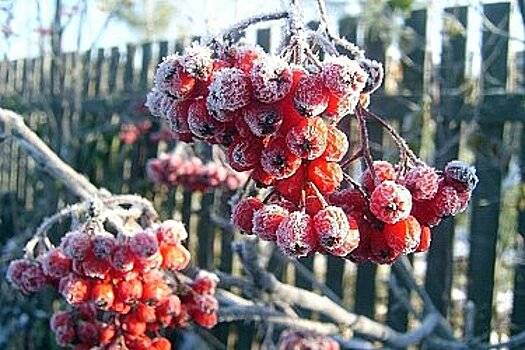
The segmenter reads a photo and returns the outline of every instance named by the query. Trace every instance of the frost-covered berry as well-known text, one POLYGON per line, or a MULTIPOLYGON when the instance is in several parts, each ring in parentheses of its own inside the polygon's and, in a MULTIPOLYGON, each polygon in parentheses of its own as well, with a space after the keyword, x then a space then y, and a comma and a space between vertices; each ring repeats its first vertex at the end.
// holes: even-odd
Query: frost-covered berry
POLYGON ((221 123, 211 116, 208 110, 205 100, 201 99, 193 102, 188 109, 188 123, 189 129, 192 133, 198 137, 206 139, 212 137, 218 133, 224 128, 224 124, 221 123))
POLYGON ((464 186, 464 190, 471 191, 475 189, 479 180, 476 174, 476 169, 461 161, 456 160, 448 163, 445 168, 444 172, 446 179, 450 181, 464 186))
POLYGON ((345 257, 351 253, 359 246, 360 242, 360 234, 358 228, 357 222, 352 216, 347 216, 350 229, 348 233, 344 238, 341 245, 337 248, 331 250, 330 253, 335 256, 345 257))
POLYGON ((361 67, 358 62, 347 57, 347 56, 342 55, 340 56, 330 56, 323 62, 322 71, 322 76, 324 85, 329 91, 337 96, 344 96, 352 94, 359 94, 365 86, 368 77, 366 72, 361 67))
POLYGON ((263 207, 255 212, 253 216, 253 225, 252 232, 257 235, 261 239, 267 241, 276 241, 276 232, 281 222, 289 216, 288 210, 278 205, 274 204, 270 204, 263 207))
POLYGON ((182 270, 187 267, 190 261, 191 257, 190 253, 185 247, 180 244, 175 245, 165 244, 161 244, 160 248, 160 252, 162 256, 162 268, 168 270, 182 270))
POLYGON ((409 170, 406 175, 404 179, 404 184, 407 189, 411 192, 413 198, 417 200, 421 200, 428 199, 432 198, 436 193, 438 189, 439 183, 439 176, 436 172, 434 168, 427 166, 418 166, 409 170))
POLYGON ((375 188, 377 184, 382 183, 383 181, 390 180, 394 181, 397 177, 396 172, 394 166, 390 163, 386 161, 374 161, 373 166, 374 170, 378 183, 376 184, 374 183, 374 179, 370 170, 368 168, 362 175, 362 183, 365 187, 367 189, 371 192, 375 188))
POLYGON ((193 102, 193 99, 177 101, 168 105, 163 114, 169 123, 170 127, 172 131, 181 132, 190 132, 188 121, 188 111, 190 106, 193 102))
POLYGON ((70 274, 64 277, 60 280, 58 289, 60 293, 66 300, 70 304, 74 305, 86 302, 89 298, 90 294, 90 285, 88 280, 74 274, 70 274))
POLYGON ((68 324, 68 325, 58 327, 54 330, 55 338, 56 343, 60 346, 67 346, 72 343, 75 339, 76 335, 76 333, 73 325, 68 324))
POLYGON ((63 277, 69 273, 71 269, 71 259, 64 254, 60 249, 56 248, 49 251, 44 255, 40 259, 44 273, 48 276, 52 278, 59 278, 63 277))
POLYGON ((416 252, 422 252, 426 251, 430 248, 431 238, 431 231, 429 227, 427 226, 422 226, 421 228, 420 241, 418 246, 415 251, 416 252))
POLYGON ((461 203, 460 203, 457 190, 453 186, 443 185, 445 186, 440 186, 438 191, 433 199, 431 200, 432 204, 435 208, 436 213, 441 217, 444 217, 452 215, 456 215, 459 211, 461 207, 461 203))
POLYGON ((294 127, 288 132, 286 137, 287 145, 291 152, 297 156, 305 159, 312 160, 318 158, 325 152, 327 144, 327 135, 328 131, 325 123, 321 118, 315 117, 303 121, 298 125, 294 127))
POLYGON ((221 111, 234 111, 239 109, 248 105, 250 101, 250 91, 249 80, 242 70, 235 68, 224 68, 214 74, 213 80, 209 87, 209 93, 207 97, 207 105, 210 111, 217 113, 221 111))
POLYGON ((294 105, 297 111, 301 114, 309 117, 321 114, 328 106, 328 94, 324 87, 322 79, 319 75, 307 75, 299 81, 294 97, 294 105))
POLYGON ((421 225, 432 227, 436 226, 441 220, 442 216, 438 208, 435 206, 433 198, 429 200, 421 200, 423 201, 414 200, 412 208, 411 215, 415 217, 421 225))
POLYGON ((296 211, 291 213, 287 218, 282 221, 278 228, 276 233, 277 239, 277 244, 282 251, 289 256, 302 257, 314 252, 317 247, 316 236, 310 215, 302 211, 296 211))
POLYGON ((156 231, 157 238, 159 242, 173 245, 178 244, 183 241, 187 239, 188 235, 183 223, 179 221, 175 220, 166 220, 160 224, 156 231))
POLYGON ((24 271, 32 266, 34 262, 27 259, 17 259, 12 261, 11 261, 7 269, 6 277, 9 282, 16 288, 20 289, 22 284, 22 275, 24 271))
POLYGON ((379 88, 382 83, 384 76, 384 71, 383 66, 381 63, 374 60, 366 59, 361 59, 359 63, 361 67, 367 74, 367 78, 366 83, 362 91, 364 93, 372 93, 379 88))
POLYGON ((219 307, 218 301, 214 296, 206 294, 202 295, 197 294, 193 296, 193 300, 188 306, 188 313, 192 318, 194 322, 203 327, 208 328, 212 328, 218 321, 217 311, 219 307))
POLYGON ((287 201, 283 202, 281 200, 277 202, 280 205, 287 208, 289 211, 293 211, 297 210, 295 203, 299 203, 302 199, 302 191, 304 190, 307 183, 306 172, 306 166, 301 166, 293 175, 289 177, 275 182, 275 188, 280 195, 287 201))
POLYGON ((64 236, 61 241, 61 248, 64 253, 69 257, 75 260, 83 260, 88 253, 91 247, 91 239, 89 235, 85 233, 78 231, 71 231, 64 236))
POLYGON ((405 249, 403 250, 403 254, 409 254, 414 252, 418 247, 420 243, 421 235, 421 226, 415 217, 410 216, 405 220, 407 227, 407 232, 405 238, 406 243, 405 245, 405 249))
POLYGON ((279 110, 270 105, 255 104, 245 108, 243 115, 245 121, 253 134, 258 137, 265 137, 274 134, 282 124, 283 118, 279 110))
POLYGON ((118 243, 114 236, 108 233, 109 234, 98 234, 93 237, 92 242, 92 249, 93 255, 99 259, 108 260, 111 256, 114 250, 118 243))
POLYGON ((81 343, 87 345, 91 347, 98 343, 99 334, 99 330, 96 324, 92 322, 87 322, 81 321, 76 326, 76 330, 77 336, 81 343))
POLYGON ((152 115, 156 117, 160 117, 162 114, 162 109, 163 99, 165 98, 165 94, 159 91, 154 88, 150 91, 148 93, 146 97, 145 107, 147 107, 152 115))
POLYGON ((289 177, 293 175, 301 165, 301 159, 289 150, 284 139, 278 138, 272 141, 265 147, 261 153, 260 162, 264 170, 275 177, 277 179, 281 179, 289 177))
POLYGON ((114 250, 111 256, 110 261, 112 267, 116 270, 122 272, 128 272, 133 270, 135 260, 133 254, 130 250, 126 245, 118 245, 114 250))
POLYGON ((167 338, 161 337, 157 337, 153 339, 152 340, 152 344, 151 342, 152 349, 157 350, 171 350, 172 348, 171 343, 167 338))
POLYGON ((385 223, 393 224, 408 217, 412 208, 412 197, 409 191, 404 186, 397 184, 393 181, 387 180, 378 185, 372 193, 370 200, 370 210, 377 218, 385 223))
POLYGON ((239 138, 232 143, 228 148, 227 153, 229 164, 234 170, 239 171, 245 171, 253 169, 258 163, 260 158, 261 150, 262 146, 258 141, 251 139, 243 139, 239 138))
POLYGON ((7 270, 7 280, 10 281, 13 286, 25 294, 29 294, 38 291, 43 288, 47 281, 46 275, 45 275, 41 265, 39 262, 26 259, 19 259, 11 262, 7 270))
POLYGON ((105 260, 99 259, 93 255, 88 255, 81 263, 81 271, 78 271, 78 269, 75 269, 75 261, 73 265, 73 270, 77 272, 81 272, 87 277, 99 279, 105 279, 108 275, 110 271, 110 264, 105 260))
POLYGON ((143 231, 145 232, 140 232, 131 237, 128 243, 128 246, 131 252, 139 259, 147 259, 151 257, 158 252, 159 246, 157 238, 154 233, 143 231))
POLYGON ((192 76, 201 80, 205 80, 208 79, 212 72, 213 68, 213 64, 212 53, 208 47, 194 43, 190 47, 186 48, 184 52, 180 59, 180 63, 184 71, 192 76))
POLYGON ((266 55, 264 58, 258 60, 253 67, 250 77, 255 98, 264 103, 274 103, 284 98, 289 93, 292 86, 292 71, 288 64, 283 60, 275 56, 266 55))
POLYGON ((59 327, 67 326, 69 325, 73 325, 73 318, 71 312, 67 311, 56 311, 52 316, 50 319, 50 327, 52 331, 54 331, 59 327))
POLYGON ((338 188, 340 184, 343 179, 343 173, 341 168, 339 164, 334 162, 327 162, 323 159, 320 158, 313 161, 308 165, 307 176, 308 180, 312 182, 322 194, 329 194, 333 192, 338 188))
POLYGON ((406 248, 406 241, 407 227, 405 219, 393 224, 385 224, 383 228, 372 231, 369 236, 370 242, 370 259, 374 262, 380 264, 391 264, 401 255, 406 248))
POLYGON ((176 55, 171 55, 164 58, 162 62, 158 66, 155 76, 156 89, 170 95, 177 99, 185 99, 191 92, 195 85, 195 79, 189 73, 185 72, 182 65, 180 56, 176 55))
POLYGON ((347 214, 351 215, 356 218, 362 217, 362 214, 366 208, 366 201, 362 193, 357 189, 352 189, 348 188, 332 193, 328 198, 330 203, 337 206, 342 208, 347 214))
POLYGON ((263 203, 257 198, 253 197, 248 197, 241 200, 233 207, 231 216, 233 224, 239 229, 245 232, 251 232, 253 227, 253 218, 255 212, 263 207, 263 203))
POLYGON ((334 206, 329 206, 317 212, 313 219, 313 226, 317 234, 319 240, 319 244, 322 249, 330 253, 340 247, 349 233, 350 229, 347 217, 343 210, 341 208, 334 206))
POLYGON ((122 280, 117 283, 115 287, 115 292, 117 299, 124 303, 130 304, 135 302, 141 299, 143 292, 143 283, 137 279, 126 281, 122 280))
POLYGON ((351 94, 344 96, 339 97, 333 94, 329 94, 328 106, 327 107, 323 114, 324 117, 333 123, 337 123, 345 116, 354 113, 356 107, 359 102, 359 94, 351 94))
POLYGON ((113 304, 115 297, 113 286, 111 283, 101 282, 103 283, 96 283, 91 289, 91 299, 95 306, 100 309, 105 310, 109 310, 113 304))
POLYGON ((326 148, 323 154, 323 158, 329 161, 333 162, 337 162, 341 161, 344 156, 347 152, 349 147, 349 142, 346 134, 336 127, 332 125, 327 126, 326 148))
POLYGON ((230 47, 226 53, 226 57, 227 61, 235 67, 249 74, 252 71, 254 63, 261 58, 265 56, 265 52, 262 48, 258 46, 248 45, 236 45, 230 47))

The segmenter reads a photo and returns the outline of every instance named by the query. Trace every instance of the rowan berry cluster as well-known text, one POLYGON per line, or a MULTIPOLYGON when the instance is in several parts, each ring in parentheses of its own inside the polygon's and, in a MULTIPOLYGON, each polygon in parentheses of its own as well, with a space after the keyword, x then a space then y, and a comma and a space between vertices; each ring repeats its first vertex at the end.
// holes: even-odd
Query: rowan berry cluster
POLYGON ((25 258, 12 261, 8 267, 7 276, 12 285, 25 294, 37 292, 46 286, 56 289, 68 305, 64 310, 56 311, 49 322, 59 346, 70 346, 77 350, 92 349, 147 349, 166 350, 171 348, 171 343, 160 334, 163 329, 184 327, 192 321, 201 326, 211 329, 217 322, 218 303, 214 296, 217 278, 214 274, 202 272, 191 282, 182 281, 175 272, 184 269, 190 261, 190 253, 181 243, 187 236, 186 230, 180 222, 169 220, 129 235, 117 237, 101 229, 95 231, 91 224, 67 233, 62 239, 60 246, 51 249, 35 258, 25 258))
POLYGON ((147 173, 150 180, 157 184, 162 184, 170 187, 181 186, 190 191, 205 191, 216 188, 225 188, 229 190, 235 190, 241 186, 247 179, 247 175, 242 173, 235 172, 230 169, 215 162, 209 162, 205 164, 198 158, 194 156, 184 156, 176 154, 171 154, 163 153, 158 158, 150 159, 147 164, 147 173))
POLYGON ((321 350, 339 350, 340 348, 339 344, 333 339, 329 337, 319 335, 311 332, 301 331, 286 331, 281 334, 279 341, 278 350, 308 350, 312 349, 321 350))
POLYGON ((250 171, 250 177, 261 188, 270 188, 271 195, 262 201, 255 197, 244 198, 232 209, 232 220, 235 226, 246 233, 255 234, 264 240, 275 241, 285 254, 300 257, 316 252, 343 257, 359 262, 369 260, 379 263, 391 263, 400 255, 428 249, 431 227, 444 218, 464 210, 477 181, 475 170, 458 161, 449 163, 444 171, 437 171, 419 160, 410 150, 402 138, 383 120, 366 109, 370 96, 382 83, 383 69, 380 63, 366 58, 356 50, 349 57, 325 51, 325 58, 321 61, 310 48, 304 48, 291 39, 286 49, 278 56, 265 53, 259 48, 240 44, 222 46, 213 52, 209 47, 194 45, 181 54, 166 57, 157 69, 154 88, 148 95, 147 104, 152 114, 164 117, 183 141, 201 140, 209 144, 223 146, 230 166, 238 172, 250 171), (369 151, 366 122, 375 117, 392 136, 400 151, 400 161, 395 166, 385 161, 373 162, 369 151), (338 122, 348 114, 355 114, 361 133, 361 146, 356 156, 348 156, 349 142, 346 134, 339 129, 338 122), (361 158, 367 166, 360 183, 345 174, 342 166, 361 158), (352 188, 341 186, 346 177, 352 188))

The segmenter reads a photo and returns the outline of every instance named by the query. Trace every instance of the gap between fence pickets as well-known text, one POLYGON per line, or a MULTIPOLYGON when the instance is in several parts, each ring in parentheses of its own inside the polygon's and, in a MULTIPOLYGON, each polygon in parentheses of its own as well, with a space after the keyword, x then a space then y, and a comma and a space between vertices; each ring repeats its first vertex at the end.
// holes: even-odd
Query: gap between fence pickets
MULTIPOLYGON (((399 348, 426 341, 434 348, 467 349, 472 347, 455 339, 450 332, 450 327, 425 296, 426 292, 416 283, 411 270, 403 260, 401 265, 394 265, 394 272, 398 272, 401 281, 416 292, 426 303, 426 314, 417 328, 407 333, 400 333, 382 324, 363 316, 354 314, 325 296, 280 282, 270 273, 264 270, 259 261, 254 240, 247 239, 234 244, 234 251, 239 255, 250 280, 221 273, 222 281, 219 285, 227 288, 233 285, 241 288, 245 294, 253 295, 255 291, 267 293, 276 301, 322 313, 330 318, 334 322, 321 322, 298 318, 264 305, 260 305, 224 290, 218 290, 219 299, 223 305, 219 310, 220 319, 225 322, 237 320, 249 320, 275 324, 285 328, 293 328, 314 331, 337 337, 342 344, 350 347, 354 346, 351 339, 353 331, 369 340, 380 341, 390 346, 399 348), (446 334, 444 338, 430 335, 439 329, 446 334)), ((37 163, 41 168, 54 178, 64 183, 68 189, 85 201, 92 201, 97 199, 106 205, 115 205, 132 202, 141 206, 144 211, 156 217, 156 211, 148 200, 136 195, 114 195, 103 189, 99 189, 86 178, 63 161, 25 124, 22 116, 12 111, 0 108, 0 138, 13 137, 20 145, 37 163)), ((475 348, 485 349, 519 345, 525 343, 525 331, 511 338, 509 342, 495 345, 485 344, 474 344, 475 348)), ((69 207, 80 210, 86 206, 78 205, 69 207)), ((50 220, 44 219, 43 227, 48 227, 50 220)), ((59 219, 64 215, 59 214, 54 216, 59 219)))

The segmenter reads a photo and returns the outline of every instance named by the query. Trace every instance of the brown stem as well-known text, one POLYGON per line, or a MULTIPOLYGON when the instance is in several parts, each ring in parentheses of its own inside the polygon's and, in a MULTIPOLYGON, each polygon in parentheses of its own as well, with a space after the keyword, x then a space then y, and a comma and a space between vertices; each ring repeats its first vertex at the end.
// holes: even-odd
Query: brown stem
POLYGON ((356 116, 359 124, 361 140, 361 145, 362 155, 365 162, 375 184, 379 183, 378 182, 377 175, 374 170, 373 165, 373 161, 370 149, 368 133, 366 119, 363 114, 364 109, 359 104, 356 108, 356 116))

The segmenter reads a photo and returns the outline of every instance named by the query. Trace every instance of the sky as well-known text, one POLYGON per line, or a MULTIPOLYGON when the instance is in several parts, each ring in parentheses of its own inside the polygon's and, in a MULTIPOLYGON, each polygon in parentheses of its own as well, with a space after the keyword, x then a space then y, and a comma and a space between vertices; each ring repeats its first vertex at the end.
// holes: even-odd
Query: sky
MULTIPOLYGON (((197 35, 212 34, 234 22, 255 13, 270 12, 282 9, 289 0, 187 0, 181 1, 171 0, 175 7, 175 17, 167 31, 159 39, 171 39, 179 34, 182 27, 189 34, 197 35)), ((14 16, 11 27, 15 34, 7 41, 0 37, 0 57, 16 58, 33 57, 39 55, 39 35, 37 31, 39 27, 49 28, 54 12, 54 0, 0 0, 0 7, 13 3, 14 7, 12 12, 14 16), (38 12, 37 2, 41 8, 38 12), (37 20, 39 12, 41 19, 37 20)), ((77 50, 79 27, 81 30, 80 50, 83 51, 91 47, 104 47, 123 46, 127 43, 140 41, 140 36, 125 24, 116 20, 110 21, 106 28, 107 13, 100 10, 94 0, 86 0, 89 4, 87 12, 82 19, 78 14, 72 17, 64 33, 63 46, 65 51, 73 51, 77 50)), ((433 53, 433 62, 439 61, 441 20, 440 14, 444 6, 469 5, 471 9, 469 15, 468 56, 474 58, 469 66, 474 76, 479 69, 479 58, 480 24, 481 0, 450 0, 444 1, 436 0, 418 1, 419 5, 429 6, 428 27, 434 29, 427 34, 427 49, 433 53)), ((349 14, 356 15, 360 11, 359 0, 328 0, 327 5, 329 13, 333 19, 349 14)), ((511 41, 511 52, 522 49, 523 32, 520 18, 514 13, 511 20, 511 35, 520 39, 511 41)), ((306 20, 315 19, 317 12, 314 0, 302 0, 306 20)), ((65 13, 70 12, 74 5, 80 4, 80 0, 62 0, 65 13)), ((280 30, 278 21, 263 26, 270 26, 273 34, 280 30)), ((247 33, 247 40, 254 40, 256 27, 247 33)), ((272 47, 276 47, 280 36, 272 35, 272 47)), ((3 21, 2 14, 0 14, 0 26, 3 21)), ((334 20, 330 23, 335 26, 338 21, 334 20)), ((394 49, 392 54, 397 55, 394 49)))

